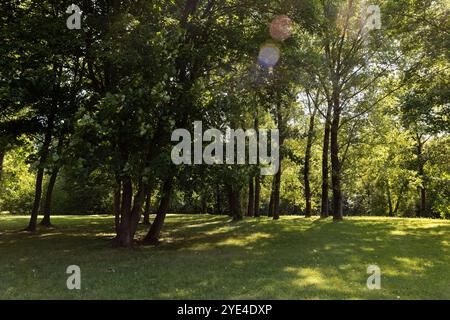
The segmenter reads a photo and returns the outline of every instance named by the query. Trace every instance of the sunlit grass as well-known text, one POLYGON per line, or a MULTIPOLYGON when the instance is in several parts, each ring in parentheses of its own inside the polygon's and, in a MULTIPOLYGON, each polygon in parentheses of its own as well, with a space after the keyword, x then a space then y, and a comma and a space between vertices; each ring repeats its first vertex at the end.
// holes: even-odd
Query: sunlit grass
MULTIPOLYGON (((0 216, 0 299, 7 299, 211 299, 450 299, 450 221, 420 219, 350 218, 341 223, 296 217, 283 217, 278 223, 266 218, 245 220, 239 223, 231 223, 228 217, 170 215, 165 226, 161 247, 140 247, 130 250, 112 248, 109 241, 114 234, 112 217, 100 216, 54 217, 55 230, 42 230, 34 235, 16 232, 26 225, 27 217, 0 216), (66 267, 73 264, 81 266, 82 291, 70 291, 66 289, 66 267), (373 291, 366 288, 367 267, 374 264, 382 269, 382 289, 373 291)), ((139 236, 145 235, 146 229, 140 226, 139 236)))

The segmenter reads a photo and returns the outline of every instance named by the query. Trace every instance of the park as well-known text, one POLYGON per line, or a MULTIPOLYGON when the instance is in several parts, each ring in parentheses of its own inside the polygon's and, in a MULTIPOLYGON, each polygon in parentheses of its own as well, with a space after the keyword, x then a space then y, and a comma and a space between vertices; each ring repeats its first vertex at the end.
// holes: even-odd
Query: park
MULTIPOLYGON (((442 0, 226 0, 114 0, 92 1, 7 0, 0 2, 0 188, 0 300, 450 300, 450 133, 449 2, 442 0)), ((272 305, 255 301, 251 304, 230 303, 220 310, 204 304, 180 304, 180 315, 212 317, 216 313, 268 314, 272 305)))

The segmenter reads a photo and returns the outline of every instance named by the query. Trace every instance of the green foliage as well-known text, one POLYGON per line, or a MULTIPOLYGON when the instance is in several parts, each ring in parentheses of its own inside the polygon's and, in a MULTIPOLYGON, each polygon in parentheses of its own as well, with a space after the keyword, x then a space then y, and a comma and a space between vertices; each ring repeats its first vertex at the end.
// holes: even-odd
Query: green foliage
MULTIPOLYGON (((66 213, 102 212, 111 210, 112 193, 118 181, 131 179, 135 194, 141 183, 159 190, 163 182, 173 176, 176 181, 172 206, 176 210, 197 211, 206 201, 210 211, 217 207, 215 196, 231 184, 237 189, 244 205, 249 180, 258 170, 257 166, 212 166, 174 167, 171 162, 171 132, 179 127, 191 130, 193 121, 202 121, 204 127, 249 129, 254 127, 283 129, 281 207, 284 214, 302 213, 305 207, 303 174, 308 122, 314 107, 317 112, 310 167, 313 213, 320 212, 322 148, 325 115, 330 101, 336 98, 341 102, 333 112, 340 115, 338 142, 345 213, 349 215, 383 215, 416 216, 420 188, 426 188, 429 216, 449 217, 448 183, 449 170, 444 152, 448 137, 449 118, 448 71, 448 4, 444 1, 419 0, 377 1, 382 10, 382 29, 368 32, 366 40, 361 37, 362 1, 271 1, 265 4, 255 0, 229 1, 102 1, 93 6, 91 1, 80 1, 85 17, 81 31, 65 29, 66 2, 28 1, 20 4, 11 0, 0 5, 5 14, 0 23, 0 32, 5 35, 0 51, 0 149, 7 152, 1 206, 13 210, 28 210, 32 195, 32 176, 42 167, 47 175, 61 169, 54 195, 54 210, 66 213), (287 15, 293 23, 290 37, 282 41, 271 38, 269 25, 279 15, 287 15), (281 57, 276 65, 269 68, 257 63, 258 51, 265 42, 279 49, 281 57), (313 108, 305 102, 317 92, 313 108), (32 141, 32 147, 20 146, 23 140, 32 141), (417 146, 423 147, 423 154, 417 155, 417 146), (11 169, 11 163, 16 160, 20 165, 11 169), (44 142, 47 135, 51 136, 48 147, 44 142)), ((272 189, 272 177, 262 181, 261 206, 267 209, 272 189)))
POLYGON ((13 151, 6 153, 3 165, 3 175, 0 187, 0 211, 7 211, 13 214, 23 214, 30 210, 34 194, 34 175, 29 170, 29 166, 27 162, 27 157, 30 151, 31 151, 30 144, 25 142, 21 147, 17 147, 13 151))

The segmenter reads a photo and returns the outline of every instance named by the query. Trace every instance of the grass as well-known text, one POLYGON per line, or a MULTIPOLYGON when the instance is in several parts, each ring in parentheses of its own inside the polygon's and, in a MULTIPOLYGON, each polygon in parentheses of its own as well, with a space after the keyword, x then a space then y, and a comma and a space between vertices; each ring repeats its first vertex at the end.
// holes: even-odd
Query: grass
MULTIPOLYGON (((418 219, 350 218, 340 223, 295 217, 283 217, 278 223, 263 217, 259 220, 249 219, 239 223, 230 223, 228 217, 170 215, 164 230, 163 243, 160 247, 141 247, 130 250, 112 248, 108 241, 113 235, 111 217, 96 216, 88 217, 55 217, 53 221, 57 228, 52 230, 43 230, 34 236, 17 231, 26 225, 27 217, 0 216, 0 299, 450 299, 450 222, 418 219), (69 291, 66 287, 66 267, 77 264, 81 268, 82 291, 69 291), (366 288, 367 266, 377 264, 382 270, 382 290, 370 290, 366 288)), ((145 234, 145 228, 141 226, 140 235, 145 234)))

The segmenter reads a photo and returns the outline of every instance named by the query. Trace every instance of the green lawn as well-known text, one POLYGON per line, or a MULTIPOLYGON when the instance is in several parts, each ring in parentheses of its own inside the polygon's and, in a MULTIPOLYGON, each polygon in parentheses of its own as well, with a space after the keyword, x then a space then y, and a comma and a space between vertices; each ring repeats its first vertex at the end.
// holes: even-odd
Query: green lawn
MULTIPOLYGON (((285 217, 276 223, 266 218, 246 220, 240 223, 230 223, 228 217, 170 215, 164 230, 163 244, 158 247, 141 247, 131 250, 111 248, 109 241, 112 235, 113 217, 55 217, 53 221, 57 228, 53 230, 41 230, 36 236, 14 231, 26 227, 27 217, 0 216, 0 299, 389 299, 450 299, 450 221, 371 218, 350 218, 340 223, 295 217, 285 217), (66 267, 77 264, 81 268, 82 291, 69 291, 66 287, 66 267), (382 269, 382 289, 373 291, 366 289, 367 267, 373 263, 382 269)), ((145 234, 145 228, 141 227, 140 233, 145 234)))

